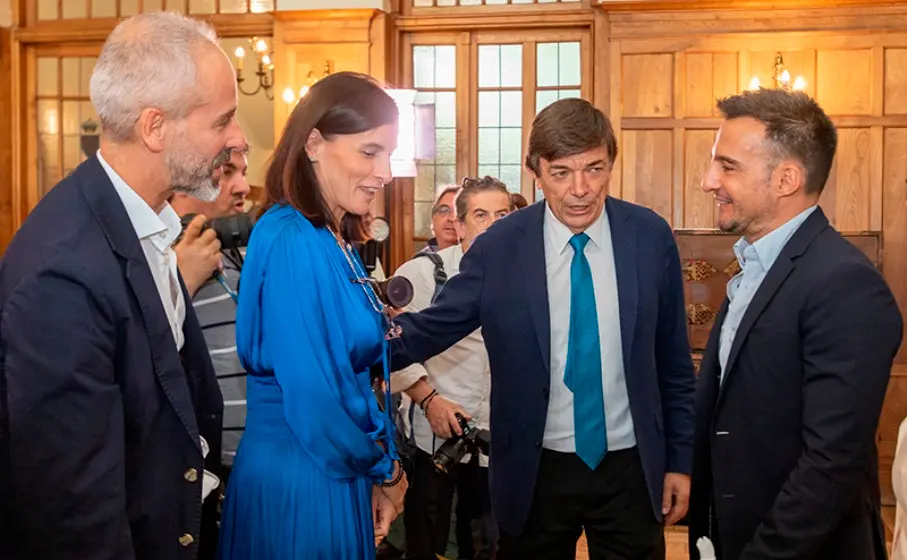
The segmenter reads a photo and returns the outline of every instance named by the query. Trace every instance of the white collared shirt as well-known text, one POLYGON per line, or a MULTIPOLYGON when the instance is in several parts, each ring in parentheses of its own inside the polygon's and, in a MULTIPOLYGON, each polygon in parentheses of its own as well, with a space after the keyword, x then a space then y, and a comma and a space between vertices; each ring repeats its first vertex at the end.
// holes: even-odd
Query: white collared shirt
MULTIPOLYGON (((490 429, 490 398, 491 382, 489 361, 480 328, 473 332, 445 351, 420 364, 414 364, 394 374, 398 381, 405 380, 401 387, 407 388, 420 379, 427 376, 428 383, 444 398, 461 406, 473 419, 478 429, 490 429)), ((406 277, 413 285, 414 297, 404 311, 415 312, 429 307, 436 286, 434 278, 434 266, 430 258, 416 257, 404 264, 395 271, 395 275, 406 277)), ((444 442, 444 438, 435 437, 427 420, 421 410, 415 407, 412 428, 417 448, 432 455, 444 442)), ((457 274, 464 251, 458 244, 435 253, 441 258, 448 279, 457 274)), ((488 466, 488 458, 480 454, 479 461, 480 466, 488 466)), ((468 453, 461 462, 469 461, 468 453)))
POLYGON ((184 343, 183 326, 186 311, 184 298, 178 281, 177 258, 172 246, 181 230, 180 218, 169 204, 165 204, 159 215, 123 180, 104 159, 99 151, 97 155, 98 159, 111 181, 126 210, 143 250, 161 299, 178 351, 182 349, 184 343))
MULTIPOLYGON (((584 232, 591 238, 584 251, 592 273, 600 338, 602 377, 608 448, 612 451, 636 446, 636 442, 626 383, 622 352, 617 281, 610 226, 607 214, 603 207, 600 217, 584 232)), ((564 383, 569 334, 571 295, 571 263, 575 253, 568 243, 574 235, 569 228, 557 219, 546 202, 546 208, 543 225, 550 322, 550 394, 543 443, 544 448, 567 453, 575 453, 575 436, 573 402, 574 396, 564 383)))

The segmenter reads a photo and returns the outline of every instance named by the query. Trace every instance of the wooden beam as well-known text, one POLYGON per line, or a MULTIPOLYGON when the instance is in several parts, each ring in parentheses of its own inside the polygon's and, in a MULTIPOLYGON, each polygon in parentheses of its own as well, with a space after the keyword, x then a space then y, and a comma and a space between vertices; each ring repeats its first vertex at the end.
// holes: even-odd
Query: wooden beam
MULTIPOLYGON (((13 176, 13 127, 4 126, 0 131, 0 253, 5 250, 11 239, 15 230, 14 225, 12 201, 14 188, 16 183, 13 176)), ((5 28, 0 28, 0 85, 0 123, 10 123, 12 119, 12 96, 14 84, 12 77, 12 47, 11 32, 5 28)))
POLYGON ((824 8, 898 6, 904 5, 902 1, 886 0, 786 0, 782 1, 774 0, 599 0, 596 6, 608 12, 694 11, 724 9, 746 10, 751 9, 775 9, 783 7, 787 9, 808 8, 824 8))

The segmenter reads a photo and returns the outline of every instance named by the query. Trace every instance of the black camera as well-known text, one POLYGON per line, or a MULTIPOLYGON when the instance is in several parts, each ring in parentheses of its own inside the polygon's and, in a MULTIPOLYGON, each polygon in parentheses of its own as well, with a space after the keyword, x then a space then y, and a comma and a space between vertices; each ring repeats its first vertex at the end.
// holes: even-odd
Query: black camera
POLYGON ((461 414, 455 413, 462 432, 461 436, 456 435, 444 442, 432 456, 432 461, 436 470, 444 474, 449 473, 460 461, 466 453, 479 453, 488 456, 490 448, 491 438, 490 431, 485 429, 477 429, 469 425, 461 414))
MULTIPOLYGON (((251 217, 245 213, 238 214, 210 219, 203 226, 202 231, 209 228, 214 230, 221 245, 222 250, 228 250, 237 249, 247 246, 254 224, 251 217)), ((181 224, 183 231, 197 214, 186 214, 181 219, 181 224)))
POLYGON ((385 305, 397 308, 402 308, 409 304, 413 298, 414 290, 412 284, 407 278, 400 276, 393 276, 381 282, 370 277, 368 280, 375 292, 385 305))

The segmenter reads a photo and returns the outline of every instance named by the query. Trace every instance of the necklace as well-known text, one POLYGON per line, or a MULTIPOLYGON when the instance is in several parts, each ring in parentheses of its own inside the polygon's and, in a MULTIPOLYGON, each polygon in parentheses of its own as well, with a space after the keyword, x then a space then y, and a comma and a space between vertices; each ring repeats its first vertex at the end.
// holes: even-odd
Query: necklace
POLYGON ((360 285, 374 311, 383 315, 385 310, 383 303, 379 299, 364 270, 356 266, 355 261, 351 255, 352 248, 336 233, 329 229, 334 237, 344 256, 353 274, 352 281, 360 285))

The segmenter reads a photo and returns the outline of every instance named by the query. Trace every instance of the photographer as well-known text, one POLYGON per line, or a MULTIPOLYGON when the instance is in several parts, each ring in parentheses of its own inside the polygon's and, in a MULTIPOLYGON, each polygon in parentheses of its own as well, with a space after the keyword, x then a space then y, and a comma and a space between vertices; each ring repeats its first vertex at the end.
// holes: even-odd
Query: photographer
POLYGON ((248 146, 244 137, 239 144, 229 146, 220 168, 219 191, 209 202, 188 194, 178 187, 169 202, 180 217, 197 214, 186 227, 181 238, 174 248, 177 255, 178 266, 193 300, 193 306, 200 322, 224 399, 222 458, 227 473, 231 467, 245 423, 246 408, 245 373, 236 354, 235 332, 236 304, 232 297, 237 293, 243 256, 237 251, 222 251, 220 242, 213 227, 202 230, 206 221, 242 213, 250 188, 246 179, 248 146))
MULTIPOLYGON (((460 558, 492 558, 495 550, 494 523, 490 523, 490 504, 488 484, 488 457, 474 453, 475 449, 466 445, 467 453, 461 458, 445 456, 437 451, 449 440, 463 434, 457 415, 474 420, 476 429, 488 429, 489 419, 490 373, 481 332, 477 330, 446 351, 420 365, 416 364, 396 374, 396 383, 406 387, 405 392, 423 412, 410 414, 417 449, 414 461, 414 472, 405 504, 406 547, 407 559, 432 559, 445 553, 450 527, 451 505, 455 489, 457 494, 457 543, 460 558), (471 525, 475 519, 486 526, 477 551, 474 546, 471 525), (446 458, 453 466, 443 473, 438 467, 444 466, 446 458)), ((506 186, 496 178, 466 178, 455 199, 456 225, 460 243, 431 255, 420 254, 400 267, 395 274, 408 278, 413 285, 414 297, 406 311, 418 311, 429 306, 438 288, 435 260, 439 260, 448 278, 458 273, 460 261, 475 239, 498 219, 511 212, 511 202, 506 186)))

